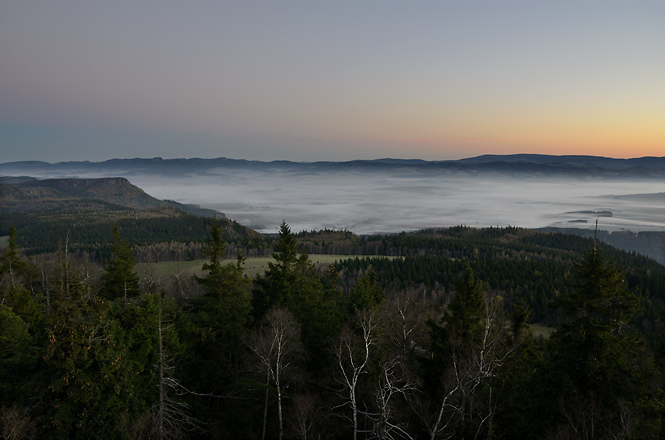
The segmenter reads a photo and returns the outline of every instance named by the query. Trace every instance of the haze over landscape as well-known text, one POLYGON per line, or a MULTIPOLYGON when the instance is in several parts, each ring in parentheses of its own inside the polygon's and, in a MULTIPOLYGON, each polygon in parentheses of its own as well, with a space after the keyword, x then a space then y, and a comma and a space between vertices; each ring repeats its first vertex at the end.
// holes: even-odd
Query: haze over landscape
POLYGON ((665 158, 610 161, 596 158, 541 156, 492 156, 466 160, 437 162, 386 160, 342 162, 265 162, 218 159, 163 160, 158 158, 147 160, 116 160, 98 163, 72 162, 49 164, 38 162, 0 164, 0 174, 44 178, 87 178, 123 176, 155 197, 217 210, 233 220, 264 233, 275 233, 284 219, 296 230, 347 229, 357 234, 388 233, 460 225, 476 227, 500 226, 578 228, 593 228, 597 218, 601 229, 611 231, 665 231, 665 158))
MULTIPOLYGON (((513 153, 570 154, 625 158, 662 155, 665 144, 665 38, 665 5, 659 2, 576 1, 324 2, 129 2, 92 3, 79 0, 45 3, 26 0, 0 2, 0 162, 31 161, 61 162, 140 157, 281 160, 306 163, 388 157, 437 161, 513 153)), ((155 197, 209 207, 262 232, 275 232, 284 218, 296 229, 343 228, 359 233, 388 232, 461 224, 473 226, 592 227, 598 215, 605 230, 664 230, 662 175, 617 180, 592 174, 568 176, 530 171, 520 174, 426 172, 404 168, 371 172, 358 167, 310 170, 247 168, 234 163, 223 169, 200 173, 175 168, 167 176, 117 169, 98 171, 70 169, 24 171, 33 177, 85 177, 124 176, 155 197)))

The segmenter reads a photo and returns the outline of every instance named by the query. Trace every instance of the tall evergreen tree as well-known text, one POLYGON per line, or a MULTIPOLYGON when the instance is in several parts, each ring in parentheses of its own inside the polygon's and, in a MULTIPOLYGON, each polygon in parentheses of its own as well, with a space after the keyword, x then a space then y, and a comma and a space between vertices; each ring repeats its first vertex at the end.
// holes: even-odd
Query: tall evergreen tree
POLYGON ((472 267, 467 263, 463 276, 457 283, 455 295, 445 310, 439 324, 430 321, 428 324, 430 331, 432 358, 430 362, 426 362, 426 369, 430 382, 431 390, 437 390, 440 386, 440 376, 451 367, 456 358, 463 357, 476 346, 483 325, 482 320, 484 312, 484 296, 481 284, 476 278, 472 267))
POLYGON ((27 263, 21 258, 18 246, 16 242, 17 236, 17 229, 12 225, 10 226, 9 235, 8 246, 3 253, 2 258, 0 261, 0 275, 5 274, 9 275, 11 282, 26 269, 27 263))
POLYGON ((16 242, 17 238, 17 231, 12 225, 10 228, 8 246, 3 253, 0 263, 0 303, 12 308, 13 313, 17 314, 28 326, 33 334, 42 312, 38 299, 38 293, 30 279, 34 276, 34 265, 23 258, 16 242))
POLYGON ((45 334, 43 364, 38 376, 39 385, 39 421, 43 429, 44 438, 78 438, 85 439, 118 437, 122 419, 128 414, 135 398, 132 385, 135 373, 124 344, 123 331, 118 322, 109 315, 109 303, 93 295, 79 268, 73 265, 65 251, 60 274, 60 288, 52 311, 45 324, 45 334))
POLYGON ((254 314, 258 320, 269 310, 276 307, 287 307, 300 323, 302 330, 302 338, 310 358, 310 368, 315 369, 321 368, 329 354, 326 348, 341 328, 340 316, 341 298, 340 292, 335 285, 337 281, 336 273, 330 271, 323 283, 306 251, 299 254, 296 240, 286 222, 282 222, 279 235, 279 240, 273 255, 274 262, 268 262, 268 268, 263 276, 257 276, 254 282, 252 301, 254 314))
POLYGON ((28 387, 37 364, 38 350, 33 342, 26 323, 7 306, 0 304, 0 407, 9 407, 13 405, 27 405, 30 394, 28 387))
POLYGON ((202 250, 203 255, 207 257, 208 261, 202 265, 202 269, 207 272, 204 277, 195 276, 196 282, 204 288, 205 296, 217 298, 238 296, 241 292, 245 294, 249 284, 249 280, 245 279, 243 271, 244 259, 240 253, 237 254, 236 264, 222 264, 225 254, 227 248, 227 244, 222 236, 222 227, 216 220, 211 224, 210 236, 206 241, 205 245, 202 250))
POLYGON ((202 392, 220 391, 229 387, 239 379, 240 369, 239 359, 241 354, 242 340, 251 320, 251 306, 249 294, 250 281, 243 273, 244 258, 239 254, 235 263, 222 264, 227 245, 222 236, 222 226, 217 222, 213 222, 203 252, 209 259, 203 266, 206 276, 196 276, 195 280, 203 289, 203 295, 194 298, 190 301, 191 311, 188 315, 186 331, 189 335, 189 348, 183 360, 188 372, 185 378, 189 386, 202 392))
POLYGON ((552 336, 548 349, 549 378, 556 407, 554 413, 559 414, 559 428, 564 432, 575 432, 578 438, 605 438, 611 435, 625 435, 637 429, 637 425, 644 427, 644 413, 638 408, 649 395, 653 369, 652 358, 646 349, 644 339, 630 323, 638 304, 635 292, 628 290, 622 270, 612 261, 608 261, 595 245, 582 258, 576 268, 576 281, 570 288, 554 297, 553 305, 561 308, 563 319, 560 327, 552 336))
POLYGON ((293 308, 293 303, 311 287, 312 276, 313 268, 307 253, 298 254, 296 239, 293 235, 289 226, 283 221, 280 227, 279 238, 273 257, 274 262, 268 262, 268 268, 263 276, 259 276, 255 279, 252 300, 253 309, 256 317, 261 317, 269 310, 275 307, 281 307, 289 305, 293 308))
POLYGON ((131 248, 121 237, 119 226, 115 223, 113 233, 112 258, 105 264, 105 271, 102 277, 103 285, 101 291, 101 295, 108 299, 115 300, 122 297, 126 303, 127 298, 135 297, 140 294, 139 281, 139 277, 134 271, 135 263, 131 248))
POLYGON ((354 316, 359 312, 372 310, 378 307, 385 298, 385 293, 378 282, 378 277, 376 272, 371 266, 369 271, 359 277, 353 285, 349 299, 349 308, 350 316, 354 316))

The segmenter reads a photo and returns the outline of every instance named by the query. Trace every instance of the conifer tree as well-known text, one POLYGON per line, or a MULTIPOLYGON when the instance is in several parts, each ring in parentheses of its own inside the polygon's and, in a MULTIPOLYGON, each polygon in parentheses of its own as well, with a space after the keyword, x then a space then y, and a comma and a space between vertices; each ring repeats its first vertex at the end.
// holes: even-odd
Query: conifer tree
POLYGON ((471 266, 467 263, 463 276, 457 283, 455 295, 445 310, 440 323, 429 322, 432 353, 432 361, 426 363, 426 370, 430 380, 431 390, 437 390, 440 385, 439 380, 444 371, 452 366, 455 358, 466 356, 476 343, 481 331, 484 305, 484 297, 481 285, 477 279, 471 266))
POLYGON ((560 417, 561 429, 577 432, 579 438, 605 438, 605 436, 625 434, 629 424, 642 424, 637 405, 639 401, 649 397, 649 385, 653 372, 653 364, 642 337, 630 323, 638 304, 635 292, 627 289, 623 272, 614 261, 607 261, 595 242, 594 247, 586 253, 576 267, 576 281, 570 288, 554 297, 553 305, 561 308, 563 322, 551 338, 548 353, 549 377, 550 383, 555 384, 552 394, 556 397, 556 412, 560 417))
POLYGON ((2 258, 0 261, 0 275, 4 274, 8 274, 12 283, 18 275, 26 268, 27 263, 21 259, 19 250, 16 242, 17 236, 17 229, 12 225, 10 226, 9 235, 8 246, 3 253, 2 258))
POLYGON ((219 390, 237 381, 239 377, 239 361, 243 336, 247 330, 251 319, 251 306, 249 294, 249 279, 243 275, 244 258, 239 254, 235 263, 222 264, 227 245, 222 236, 222 226, 217 222, 213 222, 202 253, 209 258, 202 268, 207 272, 203 277, 196 276, 195 280, 203 289, 203 295, 191 300, 192 309, 189 315, 189 332, 192 339, 190 346, 191 351, 186 358, 190 379, 189 386, 202 391, 219 390))
POLYGON ((0 407, 7 406, 26 404, 29 393, 25 386, 29 383, 37 362, 37 348, 33 345, 27 324, 7 306, 0 304, 0 407))
POLYGON ((42 385, 38 387, 41 411, 39 421, 43 429, 44 438, 79 438, 84 439, 119 437, 120 420, 133 405, 134 398, 132 387, 134 373, 126 350, 122 327, 109 314, 108 302, 91 294, 91 289, 80 270, 70 260, 66 248, 60 270, 60 288, 52 311, 45 324, 45 342, 43 364, 37 379, 42 385))
POLYGON ((256 318, 261 317, 270 309, 287 305, 292 297, 302 290, 305 273, 310 265, 309 259, 306 253, 298 255, 296 240, 287 224, 284 220, 280 226, 279 239, 273 256, 274 262, 268 262, 268 268, 263 276, 256 277, 252 300, 252 305, 256 318))
POLYGON ((341 328, 340 315, 341 297, 339 290, 335 288, 336 275, 333 271, 329 273, 324 285, 306 251, 298 252, 296 239, 285 221, 281 223, 279 240, 273 255, 274 262, 268 262, 268 268, 263 276, 256 276, 252 293, 253 312, 257 320, 261 319, 268 310, 277 307, 287 307, 301 324, 303 341, 310 356, 310 368, 320 368, 328 355, 326 346, 341 328))
POLYGON ((17 236, 17 231, 12 225, 10 228, 8 246, 5 250, 0 261, 0 303, 12 308, 13 313, 17 314, 22 320, 28 324, 31 332, 34 331, 42 311, 38 301, 37 295, 30 280, 34 267, 31 262, 24 260, 16 242, 17 236))
POLYGON ((131 248, 121 237, 119 226, 115 223, 113 233, 112 258, 105 264, 105 271, 102 277, 103 284, 101 292, 102 296, 108 299, 115 300, 122 297, 126 303, 128 298, 135 297, 140 294, 139 281, 139 277, 134 271, 134 267, 135 263, 131 248))
POLYGON ((357 312, 372 310, 377 308, 385 298, 385 293, 378 282, 378 277, 376 271, 370 267, 369 271, 358 278, 352 288, 349 298, 349 311, 352 317, 357 312))

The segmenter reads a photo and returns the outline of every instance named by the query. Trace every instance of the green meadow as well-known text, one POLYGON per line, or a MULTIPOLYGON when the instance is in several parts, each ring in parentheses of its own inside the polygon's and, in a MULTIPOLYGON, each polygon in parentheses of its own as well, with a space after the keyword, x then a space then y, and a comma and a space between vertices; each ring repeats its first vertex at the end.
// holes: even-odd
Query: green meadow
MULTIPOLYGON (((208 260, 202 259, 189 261, 148 263, 140 263, 136 265, 136 272, 140 274, 146 273, 155 278, 167 278, 174 275, 182 276, 183 275, 201 275, 202 271, 202 265, 208 260)), ((255 257, 245 259, 244 272, 248 277, 253 278, 259 274, 263 274, 268 267, 268 263, 275 260, 271 257, 255 257)), ((338 255, 318 254, 316 255, 310 255, 310 259, 316 266, 327 266, 338 261, 356 257, 347 255, 338 255)), ((223 264, 235 263, 235 259, 224 259, 223 264)))

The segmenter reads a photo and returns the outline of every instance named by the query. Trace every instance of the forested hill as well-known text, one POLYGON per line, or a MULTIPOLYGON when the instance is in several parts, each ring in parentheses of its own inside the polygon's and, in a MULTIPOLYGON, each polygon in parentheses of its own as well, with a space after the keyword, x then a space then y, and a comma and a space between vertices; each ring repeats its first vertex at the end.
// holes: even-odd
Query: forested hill
POLYGON ((11 224, 19 231, 18 243, 27 254, 54 252, 67 241, 70 251, 88 251, 93 258, 102 258, 110 252, 113 224, 118 224, 126 237, 133 246, 145 248, 144 253, 152 258, 165 260, 189 258, 200 258, 200 244, 207 234, 212 218, 218 218, 225 226, 224 239, 235 245, 263 249, 265 240, 261 235, 250 229, 227 219, 219 212, 177 202, 157 200, 123 178, 73 179, 55 179, 39 180, 27 177, 0 179, 0 194, 1 200, 0 235, 7 235, 11 224), (160 248, 159 255, 153 246, 164 243, 160 248))
POLYGON ((40 180, 29 177, 18 178, 2 177, 0 181, 0 193, 2 197, 2 210, 7 213, 34 211, 57 210, 66 205, 70 210, 74 210, 93 200, 140 210, 145 209, 167 207, 174 207, 186 212, 212 217, 224 217, 222 213, 212 210, 203 209, 195 205, 186 205, 171 201, 158 200, 131 183, 124 177, 102 178, 86 178, 48 179, 40 180))
MULTIPOLYGON (((382 285, 387 288, 413 290, 435 302, 446 303, 455 288, 455 284, 467 261, 472 261, 478 277, 487 283, 487 287, 501 295, 509 304, 523 299, 532 309, 532 320, 555 324, 557 317, 548 306, 555 293, 568 288, 575 265, 586 251, 594 247, 594 237, 585 237, 557 232, 545 232, 513 227, 478 229, 460 226, 450 228, 425 230, 413 233, 359 237, 346 231, 334 231, 304 232, 297 235, 301 249, 314 253, 350 254, 359 257, 341 262, 335 267, 346 276, 374 268, 382 285), (398 256, 403 258, 385 258, 385 256, 398 256)), ((606 256, 624 268, 628 285, 636 290, 642 305, 640 317, 656 325, 665 313, 665 266, 650 258, 618 249, 602 243, 596 243, 606 256)))

